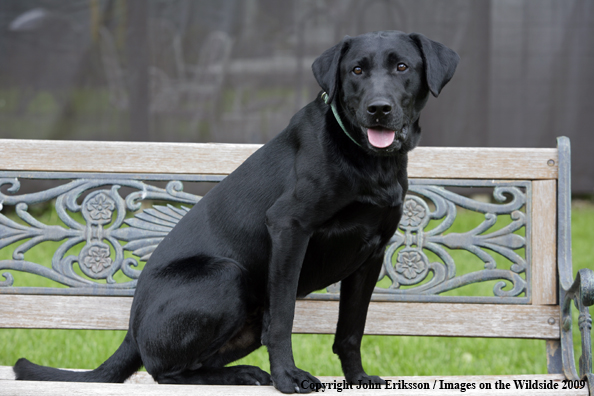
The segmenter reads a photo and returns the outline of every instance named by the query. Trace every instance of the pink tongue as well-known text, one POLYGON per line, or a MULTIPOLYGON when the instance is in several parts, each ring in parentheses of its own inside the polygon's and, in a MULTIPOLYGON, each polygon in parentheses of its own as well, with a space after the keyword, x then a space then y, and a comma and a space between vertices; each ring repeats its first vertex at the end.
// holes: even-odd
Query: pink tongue
POLYGON ((383 148, 387 147, 393 143, 395 135, 395 131, 391 131, 386 129, 371 129, 371 128, 367 130, 369 142, 374 146, 379 148, 383 148))

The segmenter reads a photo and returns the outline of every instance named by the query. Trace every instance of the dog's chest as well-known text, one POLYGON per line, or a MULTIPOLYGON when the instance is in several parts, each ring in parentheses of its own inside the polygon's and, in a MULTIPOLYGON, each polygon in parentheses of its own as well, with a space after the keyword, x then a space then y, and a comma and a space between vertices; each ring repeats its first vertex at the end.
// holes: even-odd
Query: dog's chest
POLYGON ((376 183, 372 185, 362 185, 358 194, 357 201, 363 203, 383 208, 389 208, 396 207, 402 204, 403 198, 403 190, 400 184, 394 181, 383 184, 376 183))
POLYGON ((401 211, 401 206, 391 207, 382 207, 366 203, 356 202, 343 209, 316 231, 310 239, 300 278, 299 294, 303 295, 326 287, 331 284, 343 279, 354 272, 372 257, 381 257, 386 244, 394 233, 400 219, 401 211))
POLYGON ((402 175, 398 172, 405 164, 399 163, 398 159, 378 159, 376 163, 361 172, 356 179, 356 201, 378 207, 384 208, 397 207, 403 203, 404 189, 401 183, 402 175))

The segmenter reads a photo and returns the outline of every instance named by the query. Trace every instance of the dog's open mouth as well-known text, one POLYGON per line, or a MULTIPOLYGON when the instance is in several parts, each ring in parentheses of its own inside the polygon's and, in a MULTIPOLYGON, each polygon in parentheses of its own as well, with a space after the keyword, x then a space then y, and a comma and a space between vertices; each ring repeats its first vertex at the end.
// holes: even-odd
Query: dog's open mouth
POLYGON ((367 129, 368 140, 370 144, 375 147, 380 148, 386 148, 392 144, 395 138, 395 131, 393 130, 386 129, 382 127, 375 127, 367 129))
POLYGON ((408 130, 405 124, 400 131, 396 131, 379 126, 372 127, 367 129, 367 134, 369 143, 373 146, 377 148, 386 148, 390 146, 396 140, 402 142, 406 139, 408 130))

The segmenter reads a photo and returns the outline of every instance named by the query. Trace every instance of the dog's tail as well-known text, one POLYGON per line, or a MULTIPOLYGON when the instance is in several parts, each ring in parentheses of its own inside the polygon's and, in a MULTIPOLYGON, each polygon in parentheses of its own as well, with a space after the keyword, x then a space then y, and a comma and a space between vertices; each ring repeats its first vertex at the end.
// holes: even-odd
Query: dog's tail
POLYGON ((128 332, 123 342, 113 355, 109 358, 100 366, 96 369, 91 371, 72 371, 37 365, 24 358, 19 359, 16 363, 13 369, 16 375, 16 380, 41 381, 86 382, 103 382, 122 383, 142 366, 142 360, 135 342, 128 332))

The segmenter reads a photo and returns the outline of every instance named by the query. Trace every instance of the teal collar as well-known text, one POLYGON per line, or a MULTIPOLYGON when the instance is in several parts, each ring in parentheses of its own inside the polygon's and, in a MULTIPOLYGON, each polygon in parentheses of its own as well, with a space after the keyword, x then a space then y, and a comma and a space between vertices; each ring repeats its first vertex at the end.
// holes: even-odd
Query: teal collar
POLYGON ((362 148, 362 147, 349 133, 345 127, 339 115, 335 105, 333 104, 335 103, 329 103, 328 98, 328 94, 324 91, 321 96, 322 100, 327 104, 331 106, 332 111, 336 120, 345 134, 358 146, 362 148))

